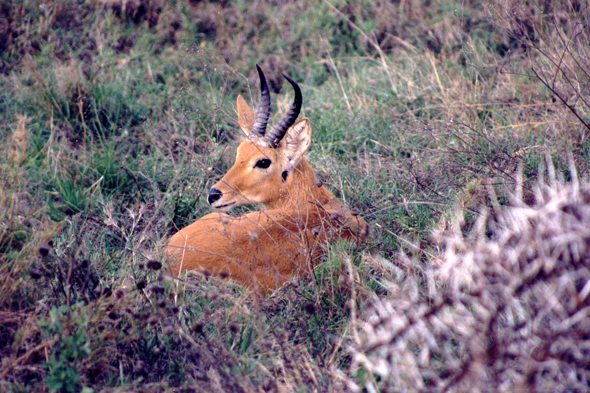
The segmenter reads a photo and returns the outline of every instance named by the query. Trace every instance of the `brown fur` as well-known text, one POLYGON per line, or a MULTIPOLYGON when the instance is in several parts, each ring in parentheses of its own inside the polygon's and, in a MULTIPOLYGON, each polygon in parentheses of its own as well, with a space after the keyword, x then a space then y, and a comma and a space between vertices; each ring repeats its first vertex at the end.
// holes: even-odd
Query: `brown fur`
POLYGON ((315 209, 297 214, 279 209, 251 213, 235 218, 219 213, 212 213, 202 218, 174 235, 168 244, 167 253, 176 257, 172 272, 177 275, 183 271, 198 269, 207 270, 215 275, 226 273, 232 278, 250 287, 257 288, 262 292, 277 288, 289 278, 309 271, 323 254, 324 246, 338 238, 359 239, 365 235, 362 219, 348 217, 315 209))
POLYGON ((284 183, 281 176, 285 168, 281 165, 273 165, 264 171, 254 168, 254 164, 260 159, 267 158, 273 162, 279 163, 282 159, 281 152, 270 148, 261 147, 250 141, 245 141, 238 148, 235 164, 220 181, 213 186, 223 192, 223 196, 219 204, 228 204, 233 203, 237 205, 261 203, 268 209, 280 209, 287 210, 304 208, 310 203, 317 203, 324 204, 336 197, 324 187, 317 187, 315 183, 317 179, 313 170, 307 161, 303 158, 295 169, 290 171, 284 183))
MULTIPOLYGON (((235 164, 219 182, 213 186, 223 194, 212 206, 226 211, 236 206, 257 203, 263 204, 266 209, 235 218, 221 213, 210 213, 172 236, 165 251, 173 262, 172 273, 178 275, 186 270, 203 269, 217 275, 225 273, 237 281, 265 292, 277 288, 289 278, 308 271, 323 254, 323 246, 339 238, 350 239, 364 239, 368 233, 368 227, 362 218, 354 216, 336 199, 334 195, 319 183, 312 168, 303 156, 310 144, 311 126, 308 119, 302 119, 290 127, 281 145, 275 149, 262 146, 256 141, 246 140, 238 147, 235 164), (255 165, 261 159, 269 159, 272 164, 263 170, 255 165), (284 181, 282 175, 284 171, 289 173, 284 181)), ((240 96, 238 102, 239 122, 245 133, 249 133, 254 117, 252 111, 240 96)))

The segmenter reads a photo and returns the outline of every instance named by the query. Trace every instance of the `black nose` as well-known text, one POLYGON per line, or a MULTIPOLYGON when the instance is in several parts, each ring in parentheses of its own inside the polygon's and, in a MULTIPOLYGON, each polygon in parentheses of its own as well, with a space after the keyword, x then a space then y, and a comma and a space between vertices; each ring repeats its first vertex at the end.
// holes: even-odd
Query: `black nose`
POLYGON ((219 190, 215 188, 213 188, 209 191, 208 200, 209 204, 211 205, 215 202, 221 198, 222 194, 223 193, 219 190))

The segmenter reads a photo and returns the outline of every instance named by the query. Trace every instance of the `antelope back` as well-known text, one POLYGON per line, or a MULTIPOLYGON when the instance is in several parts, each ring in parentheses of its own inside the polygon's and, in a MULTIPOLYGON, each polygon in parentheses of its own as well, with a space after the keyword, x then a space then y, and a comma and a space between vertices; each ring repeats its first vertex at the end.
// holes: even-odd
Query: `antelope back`
POLYGON ((324 253, 325 245, 339 238, 354 240, 362 240, 366 234, 366 226, 360 218, 341 215, 334 211, 318 209, 297 213, 281 210, 274 210, 252 213, 235 218, 219 213, 209 214, 174 235, 169 242, 166 252, 173 261, 171 272, 177 276, 185 270, 197 270, 215 275, 226 276, 263 293, 276 289, 288 279, 310 271, 324 253))

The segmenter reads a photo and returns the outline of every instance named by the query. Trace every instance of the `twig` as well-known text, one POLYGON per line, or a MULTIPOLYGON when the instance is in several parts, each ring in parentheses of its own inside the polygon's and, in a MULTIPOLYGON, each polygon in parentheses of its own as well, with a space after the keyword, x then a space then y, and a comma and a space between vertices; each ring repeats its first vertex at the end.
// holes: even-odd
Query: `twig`
POLYGON ((556 96, 560 99, 563 103, 578 119, 586 128, 590 130, 590 125, 584 121, 584 119, 579 115, 575 109, 566 102, 558 92, 557 92, 548 84, 545 81, 537 72, 533 66, 531 69, 532 71, 539 80, 556 96))
POLYGON ((141 188, 138 182, 137 178, 134 173, 125 166, 121 164, 121 168, 125 170, 133 179, 140 197, 140 200, 145 203, 145 200, 141 191, 141 188))

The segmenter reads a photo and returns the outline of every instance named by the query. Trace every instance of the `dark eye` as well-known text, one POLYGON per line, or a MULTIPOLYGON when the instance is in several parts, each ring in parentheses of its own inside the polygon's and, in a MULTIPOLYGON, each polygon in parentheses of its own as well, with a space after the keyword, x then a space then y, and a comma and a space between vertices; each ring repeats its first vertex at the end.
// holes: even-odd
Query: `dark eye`
POLYGON ((256 162, 255 167, 261 168, 264 169, 268 168, 271 164, 271 161, 268 159, 261 159, 256 162))

